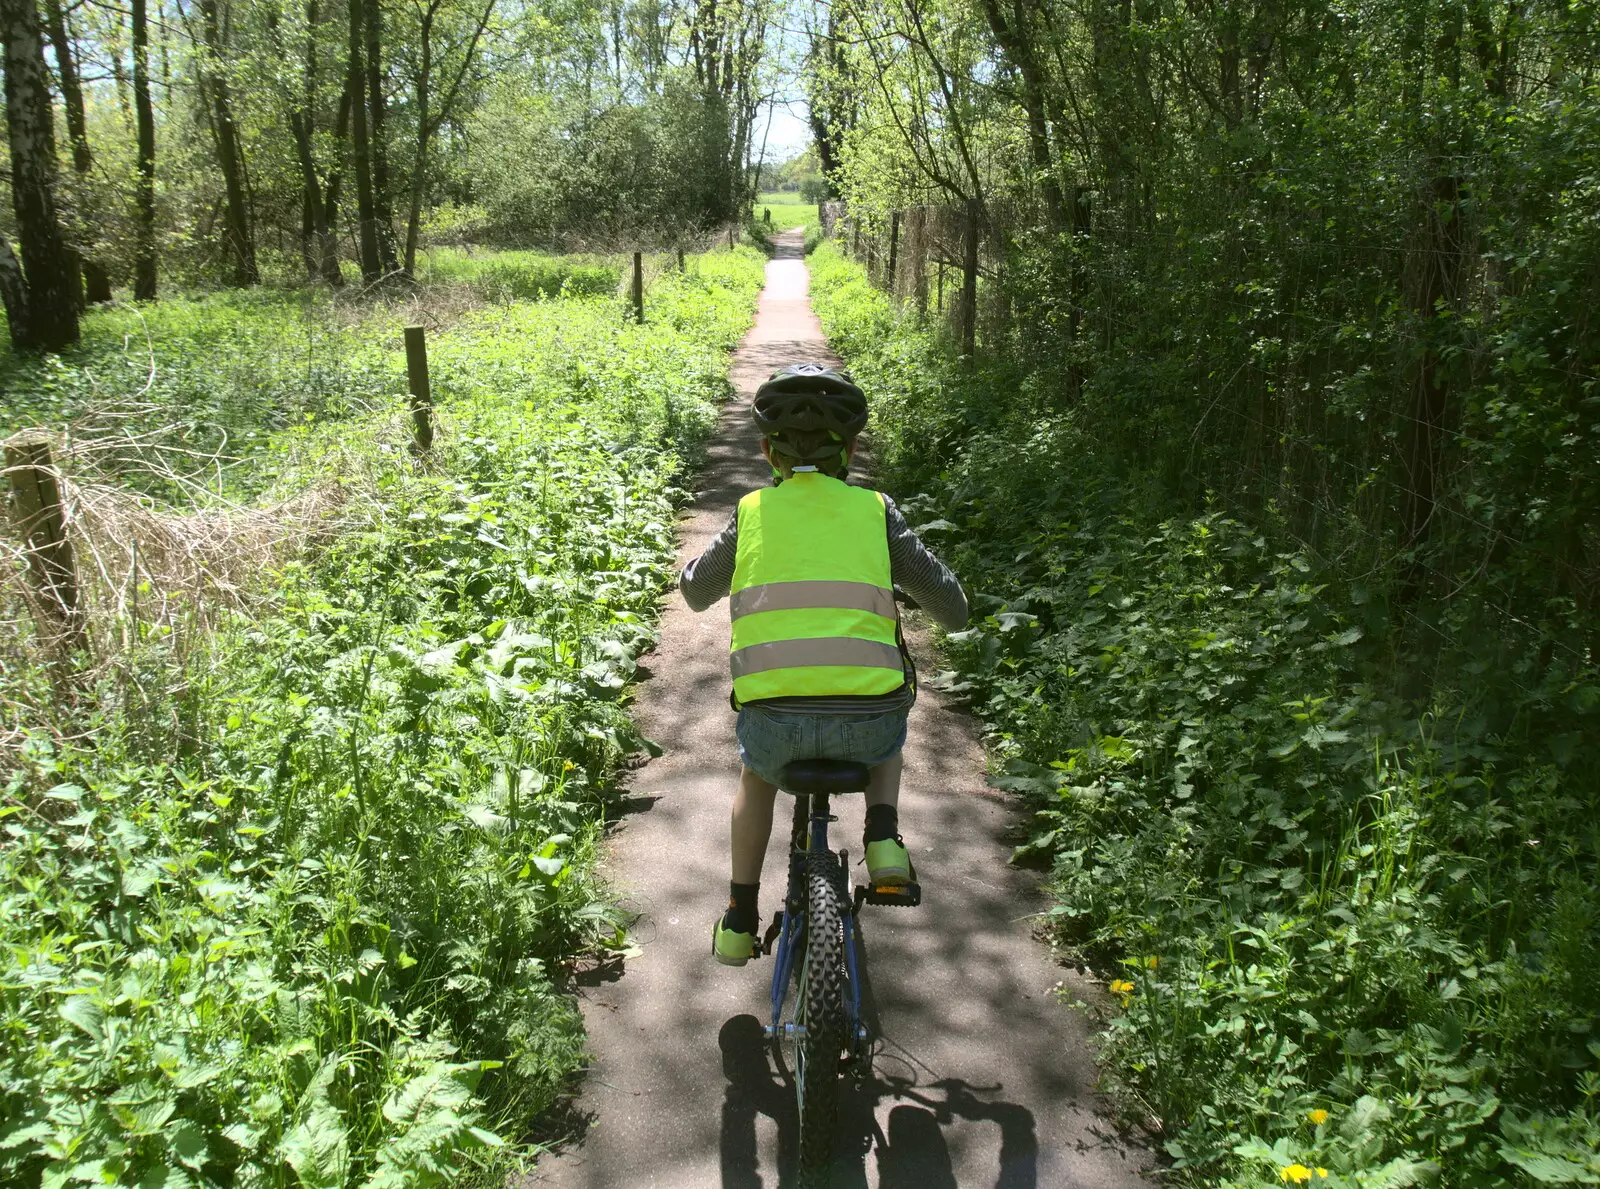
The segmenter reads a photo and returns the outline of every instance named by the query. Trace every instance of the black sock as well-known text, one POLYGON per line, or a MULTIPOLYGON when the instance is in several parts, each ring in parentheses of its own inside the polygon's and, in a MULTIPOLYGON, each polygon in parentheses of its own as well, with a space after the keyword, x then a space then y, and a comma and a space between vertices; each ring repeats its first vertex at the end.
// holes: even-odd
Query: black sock
POLYGON ((879 805, 867 806, 863 839, 864 843, 869 843, 896 838, 898 834, 898 822, 896 805, 879 805))
POLYGON ((756 934, 759 927, 758 897, 759 883, 743 884, 730 881, 729 905, 722 922, 724 928, 736 932, 756 934))

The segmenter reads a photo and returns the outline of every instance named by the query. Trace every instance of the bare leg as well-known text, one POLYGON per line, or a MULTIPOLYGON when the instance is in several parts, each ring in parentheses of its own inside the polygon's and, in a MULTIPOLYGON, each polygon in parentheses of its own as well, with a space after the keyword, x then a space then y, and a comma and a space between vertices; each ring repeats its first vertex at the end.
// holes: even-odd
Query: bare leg
POLYGON ((732 879, 734 883, 751 884, 759 882, 765 853, 770 836, 777 788, 749 769, 743 768, 732 811, 732 879))
POLYGON ((865 802, 868 807, 879 805, 896 806, 903 766, 903 753, 897 753, 891 759, 870 769, 870 780, 865 796, 865 802))

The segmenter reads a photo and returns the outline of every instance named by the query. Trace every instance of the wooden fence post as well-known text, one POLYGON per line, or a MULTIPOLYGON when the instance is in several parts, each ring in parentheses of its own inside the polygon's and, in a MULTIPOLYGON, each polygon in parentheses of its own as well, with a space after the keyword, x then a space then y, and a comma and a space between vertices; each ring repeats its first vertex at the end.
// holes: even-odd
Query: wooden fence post
POLYGON ((925 316, 927 312, 929 293, 927 270, 927 213, 925 208, 917 207, 908 213, 906 221, 906 233, 908 244, 908 254, 912 264, 911 289, 919 314, 925 316))
POLYGON ((431 394, 424 327, 415 325, 405 327, 404 335, 410 396, 410 405, 413 421, 414 451, 420 454, 431 449, 434 437, 432 418, 433 404, 431 394))
POLYGON ((852 257, 858 261, 861 259, 861 228, 859 219, 851 218, 853 238, 852 257))
POLYGON ((644 321, 644 297, 642 252, 636 250, 633 254, 632 273, 632 300, 636 321, 642 325, 644 321))
POLYGON ((885 288, 892 297, 895 293, 896 275, 898 256, 898 247, 901 225, 901 215, 900 211, 893 211, 891 219, 891 233, 886 284, 885 288))
POLYGON ((60 637, 69 652, 83 645, 85 628, 72 545, 66 534, 58 484, 48 444, 42 440, 15 438, 5 443, 4 454, 12 497, 12 517, 27 552, 30 582, 38 599, 40 636, 60 637))
POLYGON ((735 248, 735 228, 730 224, 728 232, 728 241, 729 249, 732 250, 735 248))
POLYGON ((979 237, 980 223, 978 202, 976 198, 968 200, 962 299, 962 352, 970 360, 975 353, 976 296, 979 250, 979 237))
POLYGON ((681 275, 685 270, 685 256, 683 248, 681 246, 677 248, 677 270, 681 275))

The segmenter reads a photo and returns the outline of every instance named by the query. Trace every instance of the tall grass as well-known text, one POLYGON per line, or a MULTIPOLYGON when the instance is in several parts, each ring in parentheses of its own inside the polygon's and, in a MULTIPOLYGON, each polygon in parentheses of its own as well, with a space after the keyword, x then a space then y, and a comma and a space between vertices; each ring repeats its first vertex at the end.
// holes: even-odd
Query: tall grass
POLYGON ((605 296, 617 291, 623 269, 616 256, 553 256, 529 251, 440 248, 427 252, 419 269, 419 279, 425 282, 466 281, 487 300, 500 302, 569 296, 605 296))
POLYGON ((771 210, 773 230, 781 232, 803 225, 809 230, 816 230, 819 225, 819 209, 816 204, 803 202, 798 193, 768 192, 759 195, 753 207, 755 220, 761 221, 765 211, 771 210))

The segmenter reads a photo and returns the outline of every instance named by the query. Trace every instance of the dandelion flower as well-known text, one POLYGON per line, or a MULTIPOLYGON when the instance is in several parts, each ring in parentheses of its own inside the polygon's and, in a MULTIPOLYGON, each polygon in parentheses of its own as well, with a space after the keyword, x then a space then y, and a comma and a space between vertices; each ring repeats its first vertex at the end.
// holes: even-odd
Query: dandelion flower
POLYGON ((1315 1125, 1319 1126, 1326 1122, 1330 1116, 1327 1110, 1318 1108, 1307 1112, 1307 1118, 1315 1125))
POLYGON ((1145 961, 1145 966, 1149 969, 1154 970, 1159 967, 1160 959, 1158 956, 1150 956, 1145 961))
POLYGON ((1125 980, 1118 979, 1112 981, 1109 985, 1109 990, 1113 993, 1126 996, 1131 994, 1135 988, 1133 983, 1125 980))
POLYGON ((1318 1166, 1315 1170, 1316 1174, 1320 1178, 1326 1178, 1329 1176, 1329 1172, 1326 1168, 1318 1166))
POLYGON ((1281 1180, 1287 1183, 1292 1182, 1300 1185, 1310 1180, 1312 1176, 1312 1170, 1301 1164, 1295 1163, 1282 1169, 1280 1173, 1281 1180))

